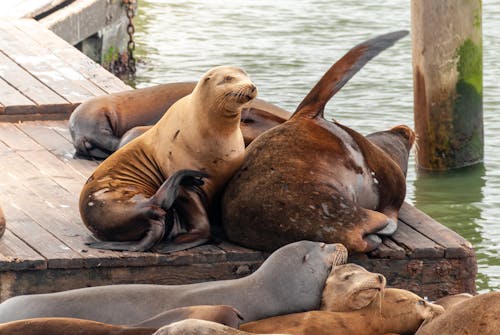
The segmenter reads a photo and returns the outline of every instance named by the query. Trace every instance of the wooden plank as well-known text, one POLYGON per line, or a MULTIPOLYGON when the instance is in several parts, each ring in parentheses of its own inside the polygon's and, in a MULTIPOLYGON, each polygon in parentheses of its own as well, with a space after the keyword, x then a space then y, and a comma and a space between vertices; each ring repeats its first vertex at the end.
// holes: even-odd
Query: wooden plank
MULTIPOLYGON (((2 179, 3 186, 2 192, 8 196, 4 196, 1 204, 6 216, 8 229, 20 239, 29 246, 28 249, 34 249, 45 259, 47 264, 45 267, 56 268, 79 268, 83 266, 83 261, 79 255, 64 243, 42 227, 18 208, 15 202, 9 195, 15 193, 11 190, 18 187, 19 182, 16 177, 8 173, 2 179), (6 185, 6 179, 10 180, 6 185)), ((0 163, 3 169, 6 167, 0 163)), ((0 268, 3 271, 8 269, 0 268)))
POLYGON ((37 105, 14 88, 1 78, 0 79, 0 103, 5 107, 3 112, 8 114, 15 113, 35 113, 37 110, 37 105))
POLYGON ((226 253, 226 259, 231 262, 238 261, 256 261, 265 259, 269 254, 264 252, 250 249, 239 246, 226 241, 223 241, 217 244, 217 246, 226 253))
POLYGON ((29 17, 33 17, 41 14, 52 9, 67 0, 8 0, 7 3, 3 4, 3 9, 0 13, 0 17, 9 17, 16 18, 29 17))
POLYGON ((472 255, 474 252, 471 243, 466 240, 458 234, 450 229, 440 224, 426 214, 407 203, 404 203, 399 214, 401 220, 414 229, 444 247, 445 251, 445 258, 451 258, 466 257, 472 255))
POLYGON ((28 35, 16 28, 8 21, 0 22, 0 50, 4 51, 12 59, 49 87, 67 100, 72 103, 80 103, 85 100, 106 93, 89 81, 59 58, 36 43, 25 43, 32 40, 28 35))
POLYGON ((382 243, 375 250, 370 253, 370 257, 379 259, 383 258, 396 259, 406 259, 406 251, 389 238, 383 238, 382 243))
POLYGON ((0 241, 0 274, 5 271, 16 271, 32 269, 40 270, 46 268, 46 260, 17 237, 8 229, 7 229, 2 237, 0 241))
POLYGON ((46 86, 22 68, 3 53, 0 51, 0 77, 1 77, 12 86, 16 88, 18 91, 38 105, 37 112, 46 113, 54 113, 67 112, 71 111, 71 104, 46 86))
POLYGON ((417 259, 420 258, 440 258, 444 257, 444 248, 407 225, 403 222, 399 220, 397 230, 390 238, 407 250, 407 255, 411 258, 417 259))
POLYGON ((50 51, 55 55, 64 60, 70 66, 108 93, 115 93, 133 89, 132 88, 106 70, 100 65, 88 58, 75 48, 58 36, 50 31, 42 28, 40 24, 33 20, 15 20, 14 25, 32 37, 34 41, 50 51))
POLYGON ((0 140, 4 143, 11 149, 15 151, 28 151, 26 150, 35 151, 39 151, 43 150, 42 146, 41 146, 33 141, 28 137, 17 129, 13 124, 5 123, 0 123, 0 140))
POLYGON ((46 120, 63 120, 68 118, 68 114, 64 113, 44 113, 22 114, 13 114, 15 113, 7 114, 2 114, 2 108, 0 105, 0 122, 18 122, 23 121, 46 120))
MULTIPOLYGON (((16 127, 58 158, 58 159, 66 164, 77 173, 86 179, 88 178, 98 165, 99 162, 90 160, 73 158, 75 151, 73 146, 61 133, 56 130, 56 127, 47 125, 45 122, 38 122, 27 122, 16 124, 16 127)), ((60 123, 61 127, 67 123, 60 123)))

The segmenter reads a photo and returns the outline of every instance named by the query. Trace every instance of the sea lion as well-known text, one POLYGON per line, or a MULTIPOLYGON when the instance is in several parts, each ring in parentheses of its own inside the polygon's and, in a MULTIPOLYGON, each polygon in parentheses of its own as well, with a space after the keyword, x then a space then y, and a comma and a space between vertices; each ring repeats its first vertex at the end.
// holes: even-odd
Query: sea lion
POLYGON ((459 294, 451 295, 443 297, 433 302, 433 303, 442 306, 446 311, 454 305, 460 303, 473 297, 474 296, 468 293, 461 293, 459 294))
POLYGON ((360 266, 352 263, 341 265, 333 267, 330 275, 326 281, 322 296, 322 301, 319 309, 332 312, 344 312, 361 309, 371 304, 374 300, 384 289, 386 284, 386 280, 384 276, 380 274, 371 272, 360 266))
POLYGON ((205 305, 203 306, 193 306, 178 308, 166 311, 132 326, 126 326, 114 325, 88 320, 72 318, 38 318, 21 320, 0 324, 0 335, 80 335, 150 335, 160 328, 171 323, 186 319, 197 319, 215 322, 231 327, 238 328, 241 318, 238 312, 233 308, 229 306, 219 305, 205 305))
POLYGON ((445 335, 479 334, 484 335, 494 335, 499 334, 500 324, 500 292, 490 292, 475 296, 458 303, 449 306, 444 313, 433 318, 426 320, 421 326, 415 335, 432 335, 436 334, 445 335))
POLYGON ((197 319, 216 322, 234 328, 238 328, 243 318, 240 312, 231 306, 223 305, 201 305, 199 306, 191 306, 176 308, 168 310, 153 317, 133 325, 134 327, 151 328, 159 328, 174 322, 186 319, 197 319))
POLYGON ((345 312, 314 311, 278 316, 243 324, 240 328, 245 331, 254 333, 256 332, 263 333, 282 332, 297 335, 330 335, 333 329, 336 335, 382 335, 387 333, 408 334, 413 334, 424 320, 438 315, 444 311, 442 307, 428 302, 409 291, 390 288, 386 288, 383 293, 379 291, 376 298, 370 304, 359 309, 348 310, 348 305, 344 307, 345 312))
POLYGON ((136 251, 146 251, 156 245, 165 234, 167 241, 157 252, 169 252, 194 247, 207 241, 210 234, 208 214, 213 198, 217 196, 229 179, 242 164, 245 151, 243 138, 239 125, 242 107, 257 96, 257 89, 243 70, 233 66, 222 66, 211 69, 202 76, 192 93, 175 102, 158 123, 144 134, 118 150, 100 164, 84 186, 80 195, 80 211, 83 222, 96 237, 107 242, 90 243, 93 248, 136 251))
POLYGON ((16 321, 0 324, 0 335, 150 335, 156 332, 157 328, 137 328, 107 324, 88 320, 69 318, 36 318, 16 321))
MULTIPOLYGON (((191 319, 180 321, 164 327, 160 328, 154 335, 260 335, 258 334, 250 333, 230 327, 226 326, 213 322, 203 320, 191 319)), ((281 335, 279 334, 268 334, 271 335, 281 335)))
POLYGON ((152 125, 158 122, 168 108, 179 99, 191 93, 197 82, 181 82, 179 83, 170 83, 139 89, 127 91, 96 97, 85 101, 76 108, 70 116, 68 126, 76 152, 76 157, 93 157, 99 159, 105 158, 117 150, 120 139, 127 131, 136 126, 152 125))
MULTIPOLYGON (((121 92, 93 98, 84 102, 75 109, 70 117, 68 125, 75 149, 75 156, 81 158, 89 158, 104 159, 112 153, 151 128, 167 111, 177 100, 191 93, 196 85, 196 82, 180 82, 163 84, 145 88, 121 92)), ((241 127, 246 146, 257 136, 264 131, 285 121, 292 114, 275 105, 259 99, 254 99, 248 106, 243 109, 241 121, 241 127)))
POLYGON ((0 304, 0 323, 23 319, 41 317, 73 317, 108 323, 129 325, 138 323, 173 308, 198 305, 229 305, 237 309, 247 322, 277 315, 315 309, 319 308, 323 288, 332 266, 343 264, 347 261, 347 250, 341 244, 329 244, 307 241, 300 241, 283 247, 271 254, 253 274, 239 279, 207 282, 184 285, 148 285, 142 284, 114 285, 84 288, 55 293, 17 296, 9 299, 0 304))
POLYGON ((351 252, 367 252, 374 249, 382 242, 378 234, 392 234, 397 227, 398 211, 404 200, 406 189, 405 176, 400 167, 387 153, 365 137, 340 123, 327 121, 323 117, 324 108, 329 99, 369 60, 407 34, 407 31, 399 31, 374 38, 356 46, 332 66, 298 106, 296 111, 288 121, 262 134, 249 145, 243 165, 227 185, 222 200, 222 220, 225 232, 231 241, 250 248, 269 251, 296 240, 304 239, 343 243, 351 252))
POLYGON ((2 237, 5 232, 6 226, 6 222, 4 214, 2 209, 0 206, 0 237, 2 237))

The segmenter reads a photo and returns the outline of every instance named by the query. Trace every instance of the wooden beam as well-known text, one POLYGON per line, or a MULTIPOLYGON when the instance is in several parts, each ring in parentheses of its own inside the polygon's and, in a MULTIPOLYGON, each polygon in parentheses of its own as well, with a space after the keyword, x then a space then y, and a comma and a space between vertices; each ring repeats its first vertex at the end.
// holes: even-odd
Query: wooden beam
POLYGON ((411 0, 412 20, 414 89, 414 110, 415 126, 418 142, 417 161, 419 168, 433 170, 444 170, 472 165, 482 161, 484 144, 483 133, 482 84, 482 30, 481 25, 482 9, 481 0, 411 0))

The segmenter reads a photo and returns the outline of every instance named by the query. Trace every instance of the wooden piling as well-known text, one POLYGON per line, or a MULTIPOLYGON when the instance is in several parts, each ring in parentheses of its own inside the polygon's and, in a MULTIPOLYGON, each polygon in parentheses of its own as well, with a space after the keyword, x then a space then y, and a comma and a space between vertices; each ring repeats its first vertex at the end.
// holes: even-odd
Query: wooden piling
POLYGON ((472 165, 482 161, 484 144, 483 133, 482 90, 482 0, 411 0, 412 22, 413 63, 414 83, 414 115, 418 146, 417 163, 419 168, 431 170, 445 170, 472 165))

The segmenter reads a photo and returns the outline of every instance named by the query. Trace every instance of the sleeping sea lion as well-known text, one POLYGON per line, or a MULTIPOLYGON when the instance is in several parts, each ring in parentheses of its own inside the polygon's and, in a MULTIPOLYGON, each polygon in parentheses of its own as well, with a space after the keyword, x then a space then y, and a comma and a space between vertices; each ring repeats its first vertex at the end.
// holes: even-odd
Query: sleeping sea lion
MULTIPOLYGON (((258 335, 260 334, 250 333, 230 327, 226 326, 216 323, 208 321, 193 319, 189 319, 180 321, 167 326, 161 328, 156 332, 152 335, 258 335)), ((268 334, 269 335, 280 335, 280 334, 268 334)), ((285 334, 281 334, 282 335, 287 335, 285 334)))
POLYGON ((246 277, 232 280, 215 281, 184 285, 151 285, 141 284, 113 285, 84 288, 54 293, 16 296, 7 300, 0 304, 0 323, 29 318, 46 317, 69 317, 86 319, 106 323, 128 325, 136 324, 170 309, 187 306, 202 305, 228 305, 237 309, 247 322, 277 315, 315 309, 319 309, 323 287, 332 267, 347 262, 347 249, 339 244, 329 244, 307 241, 300 241, 283 247, 271 254, 255 272, 246 277))
POLYGON ((424 321, 442 313, 444 309, 440 306, 429 303, 410 291, 390 288, 386 288, 383 292, 378 292, 377 297, 370 304, 359 309, 351 310, 345 305, 344 312, 312 311, 279 316, 243 324, 240 329, 253 333, 267 333, 280 332, 298 335, 329 335, 333 333, 337 335, 382 335, 387 333, 406 334, 413 334, 424 321))
POLYGON ((253 249, 272 250, 292 241, 303 239, 342 243, 352 252, 367 252, 374 249, 382 242, 378 234, 392 234, 397 227, 398 211, 404 200, 406 189, 405 175, 396 161, 382 149, 357 132, 339 123, 325 120, 323 114, 326 103, 368 61, 406 35, 408 31, 399 31, 374 38, 356 46, 332 66, 299 105, 291 118, 284 123, 260 135, 248 148, 244 163, 240 169, 227 185, 222 200, 222 219, 225 232, 231 241, 253 249))
POLYGON ((466 299, 463 301, 449 306, 444 313, 433 318, 426 320, 415 334, 418 335, 464 335, 469 334, 494 335, 499 334, 500 328, 500 292, 488 292, 466 299))
POLYGON ((210 234, 208 214, 213 198, 217 196, 229 179, 242 164, 245 151, 243 137, 239 126, 242 107, 256 97, 257 89, 243 70, 233 66, 222 66, 211 69, 203 75, 192 93, 175 102, 158 123, 144 134, 118 150, 100 164, 84 186, 80 195, 80 211, 83 222, 96 237, 107 242, 90 243, 93 248, 136 251, 146 251, 156 245, 165 235, 168 242, 157 252, 169 252, 197 246, 207 241, 210 234))

